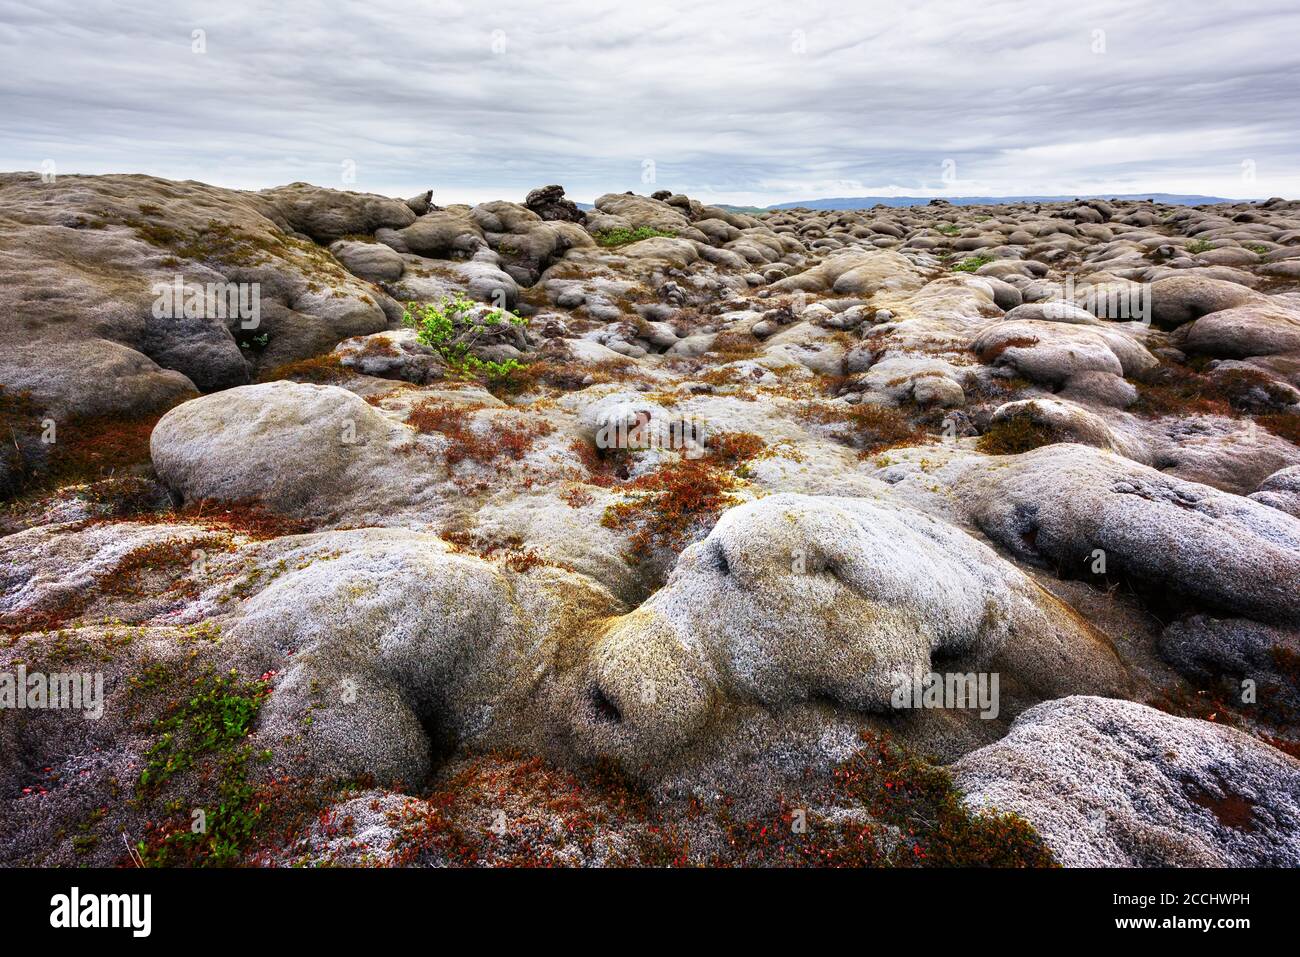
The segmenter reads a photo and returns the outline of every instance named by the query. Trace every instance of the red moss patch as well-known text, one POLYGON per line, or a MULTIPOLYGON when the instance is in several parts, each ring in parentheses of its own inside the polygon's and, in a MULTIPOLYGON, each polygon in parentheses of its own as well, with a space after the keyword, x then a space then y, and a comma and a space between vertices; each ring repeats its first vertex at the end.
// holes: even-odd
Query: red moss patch
POLYGON ((763 454, 767 447, 762 437, 754 433, 740 432, 723 432, 707 437, 705 447, 709 454, 721 462, 732 466, 746 463, 763 454))
POLYGON ((569 447, 587 471, 587 483, 601 487, 610 487, 627 476, 627 451, 623 449, 601 449, 582 439, 575 439, 569 447))
POLYGON ((230 548, 228 536, 207 535, 150 543, 139 546, 125 555, 112 570, 98 577, 89 587, 68 594, 58 605, 23 613, 21 617, 9 617, 0 622, 0 634, 15 635, 30 632, 54 632, 77 620, 98 600, 104 598, 148 598, 166 594, 177 598, 197 595, 197 585, 185 577, 185 569, 193 562, 195 550, 214 551, 230 548), (160 586, 155 579, 160 575, 171 578, 167 584, 160 586))
POLYGON ((444 455, 449 469, 466 460, 486 464, 502 457, 517 461, 524 458, 532 448, 536 439, 553 433, 554 427, 546 420, 517 424, 505 424, 498 421, 491 422, 490 427, 481 431, 475 428, 471 413, 482 407, 467 407, 426 399, 412 408, 405 422, 422 434, 440 434, 450 442, 444 455))
POLYGON ((560 498, 572 508, 580 508, 590 504, 594 499, 590 492, 580 486, 576 485, 561 493, 560 498))
POLYGON ((266 540, 291 535, 303 534, 312 530, 313 524, 307 520, 280 515, 269 510, 263 505, 254 501, 232 502, 216 502, 209 500, 200 500, 174 513, 175 521, 202 525, 207 528, 220 528, 244 535, 255 540, 266 540))
POLYGON ((150 463, 149 439, 162 413, 144 417, 127 419, 106 417, 77 420, 59 429, 51 461, 51 475, 61 482, 94 480, 150 463))
POLYGON ((152 573, 169 574, 173 579, 167 590, 190 596, 198 593, 197 585, 185 579, 183 570, 193 562, 195 550, 212 551, 229 549, 231 542, 228 536, 208 535, 186 539, 152 543, 138 547, 127 554, 111 573, 97 582, 100 593, 106 596, 142 598, 157 594, 157 589, 148 583, 147 579, 152 573))
POLYGON ((525 546, 523 539, 517 536, 502 538, 487 538, 466 532, 444 532, 441 536, 456 552, 476 555, 487 560, 500 560, 517 573, 525 573, 535 568, 545 566, 570 569, 565 565, 544 558, 525 546))
POLYGON ((628 483, 623 489, 631 498, 607 507, 601 525, 618 530, 633 530, 630 542, 633 554, 639 554, 653 544, 679 550, 699 531, 712 525, 723 510, 738 502, 730 493, 739 484, 732 475, 702 460, 683 459, 676 463, 667 464, 628 483))
POLYGON ((600 363, 588 363, 552 358, 543 358, 519 366, 507 378, 487 383, 489 390, 495 395, 518 395, 538 391, 547 387, 563 392, 577 391, 593 385, 618 382, 627 384, 649 380, 632 359, 611 360, 600 363))

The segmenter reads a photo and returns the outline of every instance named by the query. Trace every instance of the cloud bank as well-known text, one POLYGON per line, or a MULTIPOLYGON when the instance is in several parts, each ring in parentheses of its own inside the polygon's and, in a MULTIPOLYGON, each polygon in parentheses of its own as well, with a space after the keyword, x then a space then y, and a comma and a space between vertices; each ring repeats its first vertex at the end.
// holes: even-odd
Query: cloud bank
POLYGON ((50 160, 60 172, 137 172, 256 189, 296 180, 403 196, 432 187, 439 203, 521 197, 530 187, 558 181, 579 201, 607 191, 673 189, 710 201, 759 204, 830 196, 1187 192, 1237 197, 1300 196, 1300 7, 1290 0, 1228 5, 1200 0, 1142 3, 1076 0, 1063 9, 1027 2, 741 2, 628 4, 624 2, 363 3, 120 3, 0 0, 0 169, 37 169, 50 160))

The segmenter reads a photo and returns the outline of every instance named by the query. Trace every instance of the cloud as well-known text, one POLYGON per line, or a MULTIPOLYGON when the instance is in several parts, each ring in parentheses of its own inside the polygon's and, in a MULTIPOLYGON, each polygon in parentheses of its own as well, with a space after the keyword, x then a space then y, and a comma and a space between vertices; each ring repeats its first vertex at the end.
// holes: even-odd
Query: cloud
POLYGON ((252 189, 298 180, 407 196, 431 187, 440 202, 519 198, 532 186, 559 181, 579 200, 614 190, 672 188, 709 200, 765 203, 822 196, 897 192, 924 195, 1187 191, 1231 196, 1300 195, 1300 47, 1300 10, 1292 0, 1264 0, 1244 10, 1215 2, 1079 0, 1049 13, 1033 2, 802 2, 547 3, 326 3, 123 4, 80 0, 0 1, 0 169, 36 169, 49 159, 63 172, 144 172, 252 189), (355 184, 341 180, 348 162, 356 166, 355 184), (958 171, 956 183, 943 179, 946 161, 958 171), (651 160, 656 182, 642 181, 651 160))

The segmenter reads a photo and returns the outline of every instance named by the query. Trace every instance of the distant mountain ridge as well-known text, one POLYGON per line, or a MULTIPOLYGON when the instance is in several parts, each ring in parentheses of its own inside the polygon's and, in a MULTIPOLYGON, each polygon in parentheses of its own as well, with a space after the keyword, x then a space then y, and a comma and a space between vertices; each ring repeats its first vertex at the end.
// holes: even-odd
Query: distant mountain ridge
MULTIPOLYGON (((762 209, 781 209, 804 208, 822 210, 848 210, 869 208, 876 205, 892 207, 905 207, 928 204, 932 199, 943 199, 956 206, 1009 204, 1014 203, 1052 203, 1091 199, 1145 200, 1172 205, 1203 205, 1260 202, 1259 198, 1247 200, 1189 194, 1141 193, 1112 195, 1094 194, 949 197, 875 196, 828 198, 774 204, 762 209)), ((740 207, 718 204, 725 209, 753 209, 756 207, 740 207)))

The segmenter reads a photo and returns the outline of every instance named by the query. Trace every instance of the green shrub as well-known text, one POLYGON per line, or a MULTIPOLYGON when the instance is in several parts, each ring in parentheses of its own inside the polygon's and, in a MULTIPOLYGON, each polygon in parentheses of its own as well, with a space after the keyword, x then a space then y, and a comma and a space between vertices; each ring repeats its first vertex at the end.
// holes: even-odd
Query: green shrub
POLYGON ((468 379, 476 378, 497 381, 507 378, 521 366, 515 359, 499 362, 480 359, 472 353, 472 347, 478 335, 502 324, 527 325, 527 319, 498 308, 475 319, 470 317, 478 304, 459 293, 454 298, 443 298, 439 304, 427 303, 421 306, 413 302, 408 304, 402 319, 404 325, 417 330, 417 341, 434 349, 440 355, 453 375, 468 379))

